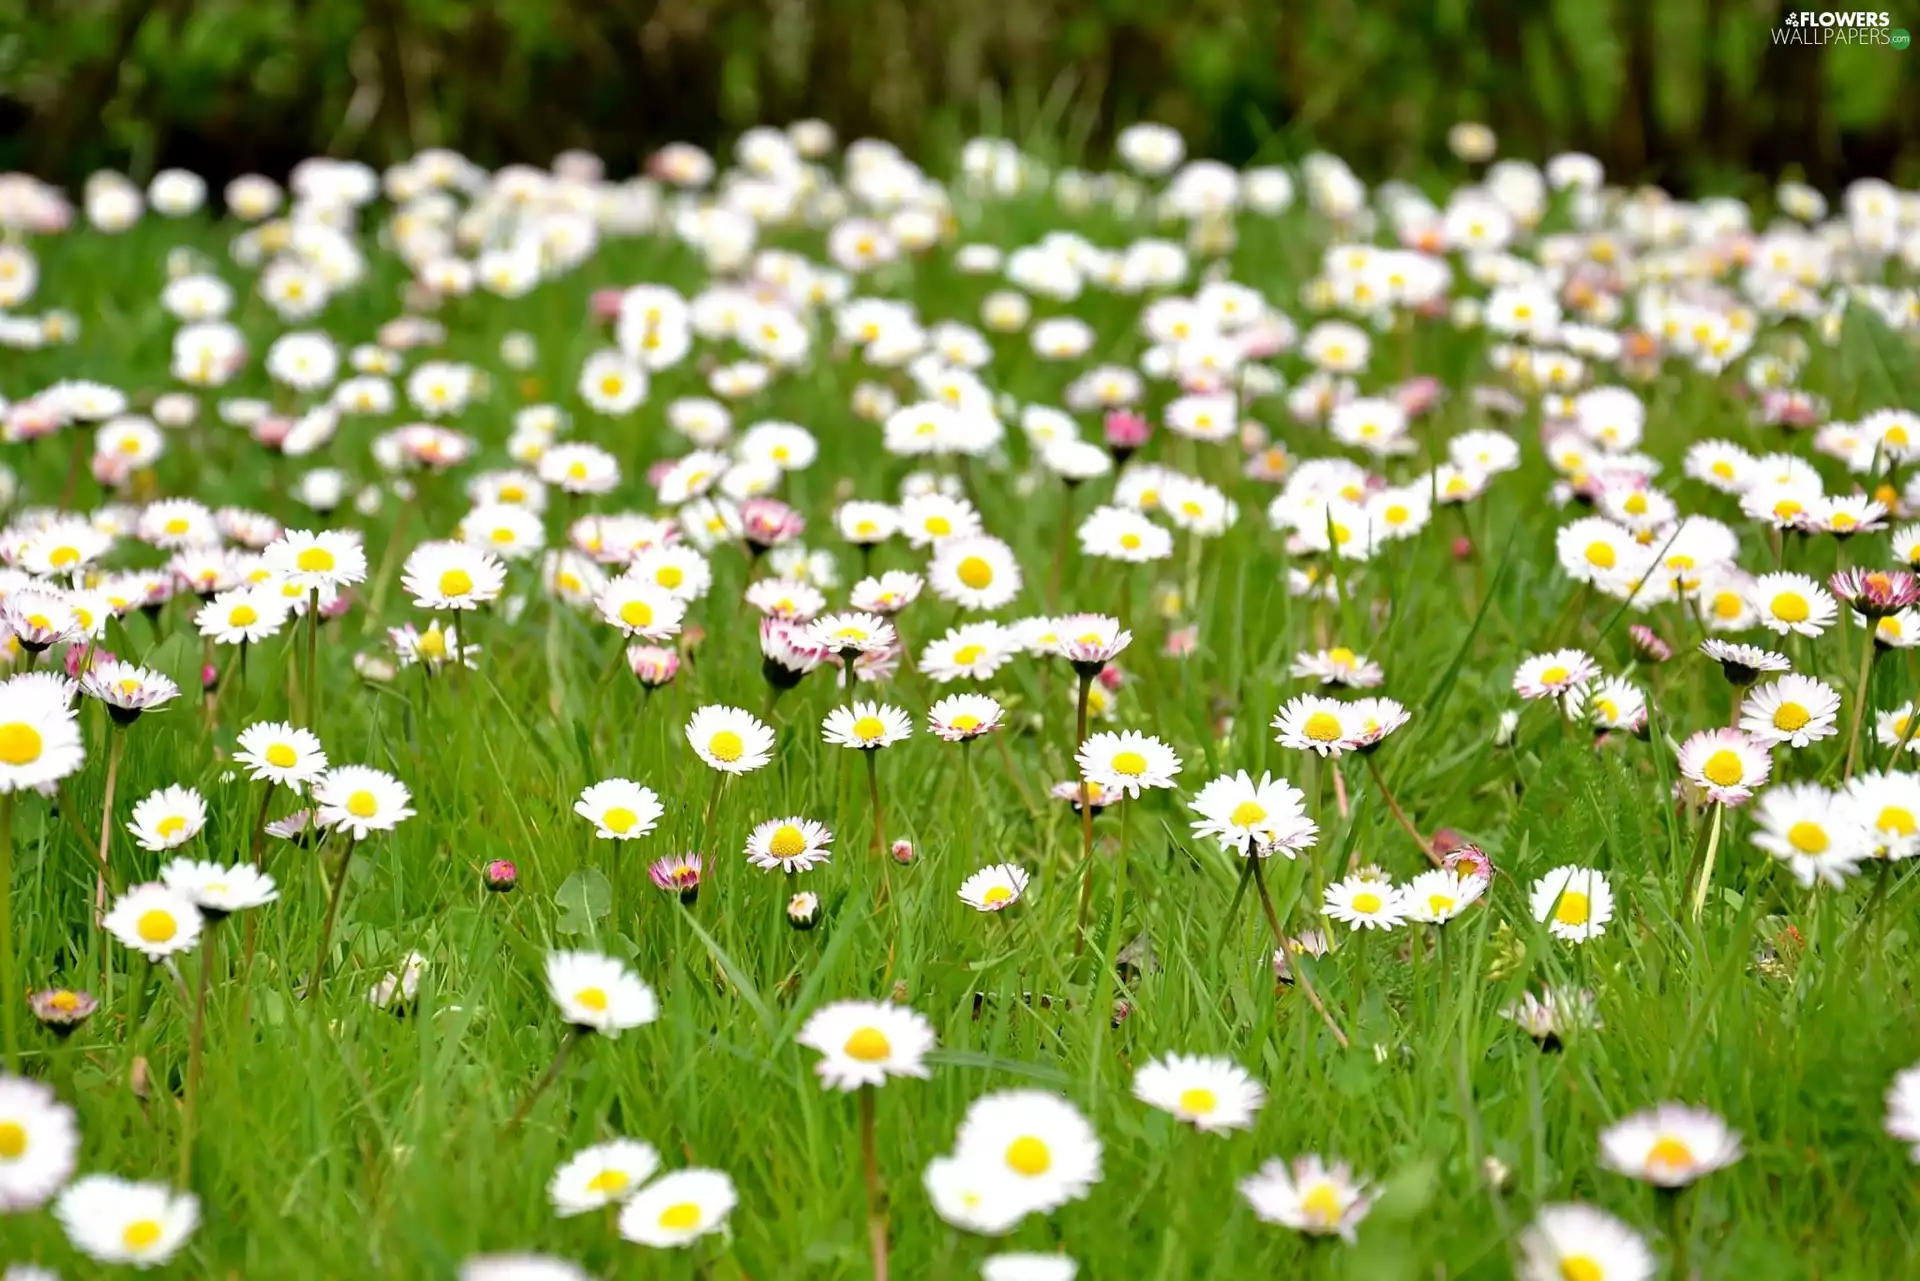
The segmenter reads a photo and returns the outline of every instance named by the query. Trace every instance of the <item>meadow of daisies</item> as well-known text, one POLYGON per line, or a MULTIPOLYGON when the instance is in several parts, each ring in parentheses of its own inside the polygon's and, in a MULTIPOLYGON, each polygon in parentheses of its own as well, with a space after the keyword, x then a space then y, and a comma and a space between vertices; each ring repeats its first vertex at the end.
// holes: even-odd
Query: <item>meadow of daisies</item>
POLYGON ((936 164, 810 123, 749 131, 723 156, 670 146, 626 179, 585 154, 493 172, 439 150, 382 171, 323 159, 212 190, 195 174, 95 175, 79 192, 0 175, 0 1264, 8 1281, 152 1268, 188 1277, 745 1278, 1508 1277, 1542 1281, 1904 1275, 1919 1267, 1920 1037, 1914 1003, 1920 525, 1920 195, 1868 180, 1828 194, 1788 181, 1754 204, 1617 187, 1589 156, 1499 160, 1491 133, 1462 125, 1425 185, 1370 181, 1330 155, 1242 171, 1196 158, 1159 125, 1123 131, 1110 172, 1066 167, 992 139, 936 164))

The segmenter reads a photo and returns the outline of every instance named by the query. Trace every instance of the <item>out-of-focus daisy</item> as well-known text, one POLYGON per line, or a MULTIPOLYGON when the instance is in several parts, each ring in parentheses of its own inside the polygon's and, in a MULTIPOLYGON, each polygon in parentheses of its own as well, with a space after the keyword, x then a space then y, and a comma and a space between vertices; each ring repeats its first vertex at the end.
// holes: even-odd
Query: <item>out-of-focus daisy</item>
POLYGON ((1403 923, 1408 913, 1401 890, 1389 882, 1358 873, 1327 886, 1323 893, 1323 914, 1356 929, 1392 930, 1403 923))
POLYGON ((1750 685, 1763 674, 1788 672, 1792 665, 1785 656, 1750 645, 1733 643, 1710 637, 1700 644, 1701 653, 1721 665, 1724 678, 1731 684, 1740 687, 1750 685))
POLYGON ((1379 664, 1345 646, 1316 651, 1304 651, 1293 659, 1291 673, 1295 678, 1315 680, 1326 686, 1341 686, 1355 688, 1377 687, 1384 679, 1383 671, 1379 664))
POLYGON ((1739 805, 1749 798, 1754 790, 1766 782, 1771 772, 1771 759, 1763 747, 1736 729, 1715 729, 1696 732, 1682 744, 1677 756, 1678 766, 1684 778, 1702 790, 1707 800, 1725 805, 1739 805))
POLYGON ((998 539, 983 536, 943 540, 938 546, 928 573, 928 583, 935 594, 969 609, 990 610, 1004 606, 1018 594, 1023 580, 1019 564, 1011 549, 998 539))
POLYGON ((1600 1162, 1606 1168, 1663 1188, 1679 1188, 1739 1160, 1743 1152, 1740 1138, 1719 1116, 1709 1111, 1678 1104, 1665 1104, 1627 1117, 1602 1131, 1600 1138, 1600 1162))
POLYGON ((422 631, 410 623, 401 627, 388 629, 388 638, 402 667, 420 665, 437 670, 451 662, 471 669, 478 669, 478 664, 472 660, 482 649, 478 644, 462 644, 458 628, 450 622, 444 625, 434 620, 422 631))
POLYGON ((750 585, 745 594, 745 602, 769 617, 804 623, 812 621, 826 605, 825 597, 818 589, 808 584, 788 579, 763 578, 750 585))
POLYGON ((1898 751, 1903 745, 1907 752, 1920 752, 1920 736, 1916 736, 1914 723, 1915 705, 1909 701, 1885 712, 1875 712, 1875 736, 1881 746, 1898 751))
POLYGON ((1589 654, 1577 649, 1563 649, 1544 654, 1530 656, 1522 662, 1516 671, 1512 682, 1514 690, 1524 699, 1542 699, 1562 696, 1570 689, 1587 683, 1599 675, 1599 668, 1589 654))
POLYGON ((563 1019, 572 1026, 616 1037, 623 1030, 653 1022, 658 1016, 658 1004, 652 989, 622 962, 614 958, 583 951, 557 951, 549 954, 544 966, 548 990, 561 1011, 563 1019))
POLYGON ((1172 777, 1180 772, 1181 762, 1172 749, 1156 738, 1129 731, 1120 733, 1105 732, 1089 735, 1075 755, 1083 778, 1102 787, 1118 791, 1130 798, 1137 798, 1142 790, 1172 786, 1172 777))
POLYGON ((659 1153, 650 1144, 630 1139, 616 1139, 582 1149, 557 1168, 547 1184, 548 1197, 557 1215, 569 1218, 628 1200, 660 1167, 659 1153))
POLYGON ((624 1239, 655 1248, 684 1248, 711 1232, 722 1231, 738 1199, 731 1178, 716 1169, 688 1168, 668 1173, 655 1180, 627 1201, 618 1219, 618 1230, 624 1239))
POLYGON ((686 736, 695 751, 708 766, 724 773, 743 774, 764 766, 771 758, 774 742, 773 731, 754 716, 742 709, 722 706, 708 706, 697 709, 686 725, 686 736))
POLYGON ((1889 1136, 1911 1145, 1910 1156, 1915 1163, 1920 1163, 1920 1064, 1897 1073, 1886 1092, 1885 1129, 1889 1136))
POLYGON ((1009 907, 1023 896, 1030 882, 1029 874, 1022 868, 1010 862, 987 867, 973 873, 961 885, 957 894, 967 905, 984 912, 994 912, 1009 907))
POLYGON ((103 926, 124 945, 141 953, 153 962, 192 949, 198 942, 203 923, 202 913, 193 901, 185 895, 160 883, 150 883, 132 887, 116 901, 103 919, 103 926))
POLYGON ((1501 1009, 1500 1014, 1520 1027, 1546 1051, 1558 1050, 1566 1036, 1573 1031, 1597 1030, 1602 1027, 1591 991, 1569 987, 1548 987, 1537 996, 1530 991, 1501 1009))
POLYGON ((678 635, 685 612, 685 603, 666 589, 652 582, 626 574, 608 581, 595 601, 603 619, 629 637, 641 637, 651 640, 663 640, 678 635))
POLYGON ((897 642, 897 633, 892 623, 870 612, 828 614, 810 623, 810 638, 814 644, 847 658, 857 654, 883 651, 892 648, 897 642))
POLYGON ((60 1102, 50 1086, 28 1078, 0 1075, 0 1211, 18 1213, 37 1209, 53 1197, 74 1171, 80 1141, 73 1110, 60 1102))
POLYGON ((855 610, 886 616, 897 613, 918 598, 925 581, 918 574, 898 570, 886 572, 876 577, 865 578, 855 584, 850 594, 850 603, 855 610))
POLYGON ((1756 743, 1766 747, 1784 745, 1799 748, 1838 734, 1837 718, 1841 703, 1840 692, 1812 677, 1790 674, 1749 690, 1742 705, 1740 728, 1756 743))
POLYGON ((156 790, 135 804, 128 828, 141 848, 152 851, 173 849, 190 840, 204 828, 207 815, 204 799, 193 789, 175 785, 156 790))
POLYGON ((1597 1208, 1579 1203, 1543 1205, 1530 1225, 1521 1234, 1520 1281, 1651 1281, 1658 1271, 1654 1255, 1642 1237, 1622 1221, 1597 1208))
POLYGON ((364 840, 371 832, 391 830, 413 815, 410 792, 401 781, 386 772, 364 766, 334 766, 316 782, 313 789, 316 822, 320 827, 344 829, 356 840, 364 840))
POLYGON ((823 737, 826 742, 842 747, 865 750, 876 750, 900 742, 911 734, 911 722, 905 711, 888 705, 869 702, 857 702, 849 706, 838 706, 829 712, 823 724, 823 737))
POLYGON ((265 567, 303 593, 314 589, 346 587, 363 581, 367 574, 367 560, 358 534, 342 531, 287 530, 263 550, 265 567))
POLYGON ((1071 1257, 1061 1254, 1051 1254, 1019 1252, 991 1255, 982 1261, 980 1275, 982 1281, 1074 1281, 1078 1271, 1078 1265, 1071 1257))
POLYGON ((1060 1096, 1037 1090, 1020 1089, 985 1094, 971 1104, 959 1128, 954 1155, 960 1162, 976 1165, 1023 1201, 1030 1212, 1045 1213, 1086 1196, 1101 1176, 1102 1146, 1092 1126, 1072 1104, 1060 1096))
POLYGON ((228 866, 214 862, 175 858, 161 869, 161 880, 167 887, 187 896, 211 920, 217 921, 235 912, 264 905, 278 899, 279 893, 273 878, 247 862, 228 866))
POLYGON ((1571 865, 1554 868, 1535 882, 1530 893, 1530 907, 1535 920, 1543 922, 1555 937, 1574 943, 1583 943, 1604 933, 1613 913, 1613 894, 1606 877, 1598 871, 1571 865))
POLYGON ((84 744, 66 693, 29 681, 29 673, 0 683, 0 794, 46 786, 78 770, 84 759, 84 744))
POLYGON ((1834 794, 1815 782, 1782 783, 1761 792, 1752 811, 1758 828, 1751 838, 1756 846, 1786 862, 1797 880, 1807 888, 1822 882, 1837 888, 1858 869, 1858 864, 1874 854, 1875 844, 1852 793, 1834 794))
POLYGON ((108 1175, 94 1174, 81 1177, 66 1188, 56 1203, 53 1212, 76 1250, 99 1263, 130 1264, 143 1269, 166 1263, 182 1248, 199 1223, 199 1201, 192 1193, 174 1191, 162 1184, 135 1182, 108 1175))
POLYGON ((308 730, 280 722, 259 722, 248 726, 240 732, 235 760, 249 769, 250 777, 300 789, 322 776, 328 768, 328 761, 318 738, 308 730))
POLYGON ((1902 771, 1860 773, 1846 784, 1845 791, 1851 799, 1859 821, 1867 830, 1876 857, 1898 860, 1920 854, 1920 778, 1902 771))
POLYGON ((615 777, 586 787, 573 809, 594 824, 598 839, 630 840, 643 836, 652 830, 665 810, 651 789, 627 779, 615 777))
POLYGON ((938 737, 948 742, 967 742, 1000 728, 1004 712, 1001 704, 991 697, 977 694, 948 695, 935 702, 928 710, 928 729, 938 737))
POLYGON ((1359 1223, 1366 1217, 1378 1195, 1371 1185, 1355 1178, 1349 1166, 1341 1161, 1329 1164, 1317 1155, 1305 1155, 1288 1162, 1275 1159, 1265 1163, 1257 1173, 1241 1181, 1238 1187, 1258 1218, 1312 1235, 1338 1235, 1351 1243, 1359 1223))
POLYGON ((523 1253, 503 1253, 472 1256, 462 1261, 457 1274, 457 1281, 592 1281, 585 1269, 569 1261, 549 1256, 523 1253))
POLYGON ((929 1077, 930 1072, 923 1059, 936 1043, 933 1028, 925 1017, 904 1006, 881 1002, 847 1001, 826 1005, 811 1015, 796 1037, 799 1043, 822 1054, 815 1067, 826 1087, 846 1091, 885 1084, 891 1076, 929 1077))
POLYGON ((800 816, 768 820, 757 825, 749 834, 746 845, 747 858, 754 866, 793 873, 802 872, 830 859, 831 831, 820 823, 800 816))
POLYGON ((1276 780, 1264 772, 1256 783, 1246 771, 1211 779, 1195 796, 1189 807, 1199 816, 1191 825, 1195 836, 1215 838, 1225 850, 1264 858, 1277 852, 1293 858, 1316 842, 1318 825, 1305 814, 1305 795, 1285 779, 1276 780))
POLYGON ((920 670, 930 679, 940 684, 960 679, 988 679, 1019 652, 1014 632, 999 623, 983 621, 961 625, 925 645, 918 663, 920 670))
POLYGON ((1136 1071, 1132 1088, 1134 1097, 1202 1130, 1217 1132, 1252 1128, 1255 1113, 1265 1103, 1265 1090, 1243 1069, 1229 1059, 1174 1054, 1148 1062, 1136 1071))

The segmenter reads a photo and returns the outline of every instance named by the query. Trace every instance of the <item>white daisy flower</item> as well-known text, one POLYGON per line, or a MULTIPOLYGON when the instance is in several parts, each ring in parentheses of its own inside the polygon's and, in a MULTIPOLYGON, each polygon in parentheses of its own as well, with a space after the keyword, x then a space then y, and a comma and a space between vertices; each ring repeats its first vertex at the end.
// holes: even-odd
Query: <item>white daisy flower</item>
POLYGON ((1030 883, 1030 877, 1026 870, 1013 863, 1001 863, 984 868, 971 874, 960 886, 958 896, 968 905, 982 912, 995 912, 1009 907, 1023 896, 1030 883))
POLYGON ((419 546, 409 555, 403 566, 401 581, 417 608, 432 610, 469 610, 496 599, 504 587, 506 573, 505 564, 489 552, 457 542, 429 542, 419 546))
POLYGON ((175 1191, 162 1184, 136 1182, 95 1173, 80 1178, 66 1188, 54 1206, 54 1214, 76 1250, 97 1262, 147 1268, 166 1263, 179 1251, 199 1224, 199 1201, 191 1193, 175 1191))
POLYGON ((924 1058, 937 1042, 932 1026, 924 1016, 904 1006, 881 1002, 849 1001, 826 1005, 811 1015, 796 1037, 799 1043, 822 1054, 815 1068, 827 1088, 849 1091, 866 1086, 881 1086, 894 1076, 930 1077, 924 1058))
POLYGON ((51 1086, 28 1078, 0 1075, 0 1212, 20 1213, 35 1210, 45 1204, 70 1178, 76 1165, 79 1137, 73 1110, 60 1102, 51 1086))
POLYGON ((207 814, 205 802, 198 792, 190 788, 174 785, 156 790, 135 804, 128 828, 142 849, 153 851, 173 849, 189 841, 205 827, 207 814))
POLYGON ((1806 888, 1822 882, 1837 888, 1858 871, 1860 862, 1874 856, 1875 838, 1865 825, 1861 808, 1851 791, 1836 794, 1813 782, 1782 783, 1761 792, 1752 811, 1758 829, 1752 834, 1753 845, 1786 862, 1797 880, 1806 888))
POLYGON ((1423 923, 1444 924, 1460 914, 1483 895, 1488 887, 1487 879, 1477 876, 1464 876, 1454 869, 1436 868, 1417 875, 1400 890, 1402 905, 1409 919, 1423 923))
POLYGON ((1217 1132, 1251 1128, 1256 1113, 1266 1100, 1265 1089, 1243 1069, 1229 1059, 1174 1054, 1151 1061, 1136 1071, 1132 1088, 1134 1097, 1202 1130, 1217 1132))
POLYGON ((1037 1090, 1021 1089, 985 1094, 971 1104, 959 1128, 954 1156, 960 1161, 990 1170, 1012 1195, 1025 1202, 1028 1212, 1047 1213, 1070 1201, 1084 1199, 1101 1177, 1102 1146, 1093 1128, 1070 1102, 1058 1095, 1037 1090))
POLYGON ((1103 732, 1090 735, 1081 745, 1075 756, 1082 778, 1103 788, 1120 791, 1130 798, 1137 798, 1144 789, 1171 787, 1173 776, 1181 771, 1181 761, 1171 749, 1157 738, 1129 731, 1119 733, 1103 732))
POLYGON ((1740 1138, 1716 1113, 1679 1104, 1665 1104, 1627 1117, 1600 1132, 1600 1163, 1607 1168, 1665 1189, 1681 1187, 1739 1160, 1743 1152, 1740 1138))
POLYGON ((1306 1155, 1289 1162, 1274 1159, 1265 1163, 1256 1174, 1241 1181, 1238 1187, 1258 1218, 1312 1235, 1337 1235, 1351 1243, 1359 1223, 1366 1217, 1379 1193, 1367 1183, 1354 1177, 1350 1167, 1341 1161, 1330 1165, 1317 1155, 1306 1155))
POLYGON ((689 720, 685 732, 690 745, 707 765, 724 773, 745 774, 766 765, 771 758, 775 740, 772 730, 744 709, 715 705, 699 708, 689 720))
POLYGON ((371 832, 391 830, 413 815, 408 787, 386 772, 363 766, 349 765, 333 767, 314 784, 315 822, 321 827, 345 829, 355 840, 364 840, 371 832))
POLYGON ((618 1230, 624 1239, 655 1248, 679 1248, 689 1246, 704 1235, 722 1230, 738 1199, 731 1179, 721 1171, 690 1167, 661 1176, 628 1200, 618 1219, 618 1230))
POLYGON ((1357 929, 1376 929, 1390 931, 1403 923, 1408 913, 1401 891, 1391 883, 1357 874, 1327 886, 1323 892, 1323 914, 1357 929))
POLYGON ((273 878, 250 864, 223 865, 214 862, 175 858, 160 870, 161 881, 169 888, 188 897, 209 917, 215 920, 238 911, 267 904, 280 897, 273 878))
POLYGON ((1860 773, 1846 784, 1846 793, 1852 801, 1858 818, 1868 830, 1875 856, 1897 861, 1920 853, 1920 778, 1902 771, 1860 773))
POLYGON ((548 1197, 558 1217, 573 1217, 628 1200, 660 1167, 660 1157, 653 1145, 630 1139, 616 1139, 582 1148, 555 1170, 547 1185, 548 1197))
POLYGON ((124 945, 141 953, 153 962, 192 949, 198 942, 203 923, 202 912, 188 896, 163 884, 151 883, 134 886, 117 899, 103 920, 103 926, 124 945))
POLYGON ((1543 1206, 1521 1236, 1520 1281, 1651 1281, 1659 1272, 1655 1257, 1643 1238, 1622 1221, 1594 1207, 1581 1204, 1555 1204, 1543 1206))
POLYGON ((608 581, 596 597, 595 604, 604 620, 629 637, 640 637, 651 640, 665 640, 679 634, 685 613, 685 602, 665 588, 629 573, 608 581))
POLYGON ((1818 637, 1837 618, 1838 608, 1836 600, 1825 587, 1809 576, 1793 573, 1777 572, 1758 576, 1748 589, 1749 599, 1758 613, 1760 625, 1782 635, 1794 633, 1810 637, 1818 637))
POLYGON ((249 768, 249 777, 299 789, 319 779, 328 769, 328 761, 318 738, 308 730, 280 722, 258 722, 243 729, 238 736, 238 748, 233 759, 249 768))
POLYGON ((1257 783, 1244 771, 1210 780, 1195 796, 1189 807, 1200 817, 1190 826, 1197 837, 1212 837, 1227 851, 1266 857, 1277 852, 1292 858, 1317 842, 1318 825, 1305 814, 1305 795, 1285 779, 1276 780, 1264 772, 1257 783))
POLYGON ((1677 764, 1684 778, 1702 790, 1708 801, 1729 805, 1738 805, 1748 799, 1771 775, 1771 760, 1764 747, 1737 730, 1715 729, 1696 732, 1683 742, 1677 755, 1677 764))
POLYGON ((1613 895, 1606 877, 1596 870, 1567 865, 1553 869, 1535 882, 1530 895, 1530 907, 1535 920, 1546 923, 1550 933, 1566 942, 1583 943, 1604 933, 1613 913, 1613 895))
POLYGON ((548 955, 544 968, 548 988, 566 1023, 616 1038, 621 1031, 653 1022, 659 1016, 658 1004, 652 989, 622 962, 614 958, 583 951, 556 951, 548 955))
POLYGON ((750 864, 768 870, 779 870, 795 873, 806 871, 830 858, 831 831, 820 823, 800 816, 763 821, 751 831, 746 843, 746 853, 750 864))
POLYGON ((623 778, 614 778, 595 783, 584 789, 574 808, 575 812, 595 824, 598 839, 630 840, 638 838, 653 830, 665 809, 652 789, 623 778))

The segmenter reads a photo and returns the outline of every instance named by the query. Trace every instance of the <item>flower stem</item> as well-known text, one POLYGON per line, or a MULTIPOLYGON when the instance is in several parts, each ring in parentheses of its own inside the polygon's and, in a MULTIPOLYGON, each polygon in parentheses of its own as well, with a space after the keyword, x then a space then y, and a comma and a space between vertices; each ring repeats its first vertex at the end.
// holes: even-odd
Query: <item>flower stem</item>
POLYGON ((1855 703, 1848 739, 1848 747, 1843 775, 1843 779, 1850 780, 1857 764, 1860 732, 1867 703, 1873 668, 1879 652, 1869 633, 1864 648, 1855 695, 1855 703))
MULTIPOLYGON (((1093 841, 1091 789, 1083 770, 1079 790, 1079 797, 1083 842, 1083 880, 1077 918, 1074 956, 1078 956, 1085 946, 1087 922, 1091 905, 1093 882, 1093 841)), ((1082 675, 1079 680, 1076 732, 1076 758, 1087 737, 1088 704, 1092 675, 1082 675)))
POLYGON ((865 1085, 859 1092, 858 1101, 861 1150, 868 1212, 868 1233, 873 1265, 874 1281, 888 1281, 888 1230, 887 1211, 877 1161, 875 1130, 875 1088, 865 1085))
POLYGON ((1436 867, 1441 866, 1442 860, 1430 843, 1411 822, 1387 784, 1372 753, 1367 753, 1365 758, 1376 785, 1379 789, 1392 815, 1411 838, 1431 864, 1436 867))
POLYGON ((506 1127, 508 1132, 517 1130, 538 1100, 559 1076, 574 1044, 584 1036, 583 1030, 573 1026, 562 1041, 554 1058, 547 1070, 521 1102, 506 1127))
POLYGON ((317 734, 319 730, 319 683, 317 677, 317 642, 320 608, 319 589, 315 587, 310 590, 307 614, 307 647, 305 676, 306 680, 304 707, 309 727, 317 734))
MULTIPOLYGON (((1308 973, 1303 957, 1291 967, 1297 981, 1342 1049, 1350 1049, 1350 1042, 1335 1020, 1319 995, 1308 973)), ((1252 854, 1253 876, 1262 908, 1277 949, 1286 952, 1287 942, 1262 874, 1263 861, 1258 854, 1252 854)))
POLYGON ((15 986, 12 893, 13 822, 17 794, 9 791, 0 795, 0 1024, 3 1028, 6 1069, 12 1073, 19 1073, 18 1016, 16 1006, 20 995, 15 986))
POLYGON ((357 841, 350 839, 338 869, 332 891, 312 974, 307 985, 306 993, 308 998, 317 1000, 320 994, 331 941, 357 841))
POLYGON ((1691 917, 1697 923, 1702 915, 1711 880, 1722 830, 1725 805, 1715 802, 1708 841, 1691 895, 1691 917))
POLYGON ((97 848, 97 872, 95 902, 96 923, 105 915, 113 806, 120 764, 125 743, 125 731, 117 726, 109 730, 111 742, 102 809, 101 833, 97 848))
POLYGON ((188 1065, 184 1093, 177 1185, 184 1190, 189 1186, 198 1104, 202 1086, 205 1013, 211 972, 215 964, 218 922, 210 922, 204 936, 189 1037, 188 1065))
POLYGON ((866 761, 873 821, 872 853, 883 854, 887 852, 884 812, 880 791, 877 766, 878 749, 869 749, 863 752, 866 761))

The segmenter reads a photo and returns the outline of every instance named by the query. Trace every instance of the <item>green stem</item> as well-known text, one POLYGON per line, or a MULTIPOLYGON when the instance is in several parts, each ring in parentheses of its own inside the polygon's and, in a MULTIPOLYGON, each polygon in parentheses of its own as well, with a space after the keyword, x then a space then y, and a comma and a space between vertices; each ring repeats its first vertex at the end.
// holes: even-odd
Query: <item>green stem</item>
POLYGON ((203 1051, 205 1015, 210 978, 216 959, 216 946, 219 926, 217 921, 208 923, 204 936, 189 1037, 188 1065, 184 1093, 177 1186, 183 1189, 189 1188, 196 1119, 203 1074, 203 1051))
POLYGON ((1700 920, 1709 888, 1722 832, 1725 809, 1724 804, 1714 803, 1708 842, 1691 895, 1691 916, 1696 923, 1700 920))
POLYGON ((307 614, 307 624, 306 685, 304 702, 309 726, 317 735, 320 721, 318 701, 319 687, 317 676, 317 643, 320 609, 319 589, 315 587, 310 590, 307 614))
POLYGON ((884 811, 879 786, 877 765, 878 749, 868 749, 863 752, 866 759, 873 823, 872 852, 884 855, 888 853, 885 831, 884 811))
MULTIPOLYGON (((1333 1017, 1317 991, 1307 970, 1304 952, 1291 962, 1291 969, 1298 985, 1307 996, 1342 1049, 1350 1049, 1350 1041, 1333 1017)), ((1263 875, 1263 860, 1255 853, 1249 856, 1253 865, 1253 878, 1262 908, 1277 950, 1286 952, 1288 946, 1263 875)))
MULTIPOLYGON (((1086 943, 1086 930, 1093 890, 1093 841, 1091 788, 1082 770, 1079 797, 1083 842, 1083 880, 1077 918, 1074 954, 1078 958, 1086 943)), ((1092 675, 1082 675, 1079 682, 1076 728, 1076 758, 1087 737, 1088 703, 1092 675)))
POLYGON ((116 726, 109 730, 110 738, 109 758, 102 807, 101 833, 97 848, 98 857, 95 902, 96 922, 105 915, 109 866, 109 854, 112 831, 113 805, 126 734, 124 729, 116 726))
POLYGON ((887 1211, 878 1167, 875 1131, 875 1088, 869 1085, 860 1088, 858 1102, 861 1150, 868 1214, 868 1233, 873 1265, 874 1281, 888 1281, 888 1230, 887 1211))
POLYGON ((306 993, 308 998, 317 1001, 320 993, 330 949, 331 938, 334 931, 351 863, 357 842, 350 839, 342 858, 332 890, 312 974, 307 985, 306 993))
POLYGON ((1853 774, 1858 760, 1859 738, 1870 687, 1873 668, 1879 652, 1878 646, 1873 643, 1871 627, 1863 651, 1855 697, 1855 704, 1848 737, 1848 745, 1843 778, 1850 780, 1853 774))
POLYGON ((19 1052, 17 1004, 20 995, 15 986, 12 896, 13 848, 13 825, 17 793, 9 791, 0 795, 0 1024, 4 1029, 3 1035, 6 1067, 10 1073, 19 1073, 19 1052))

